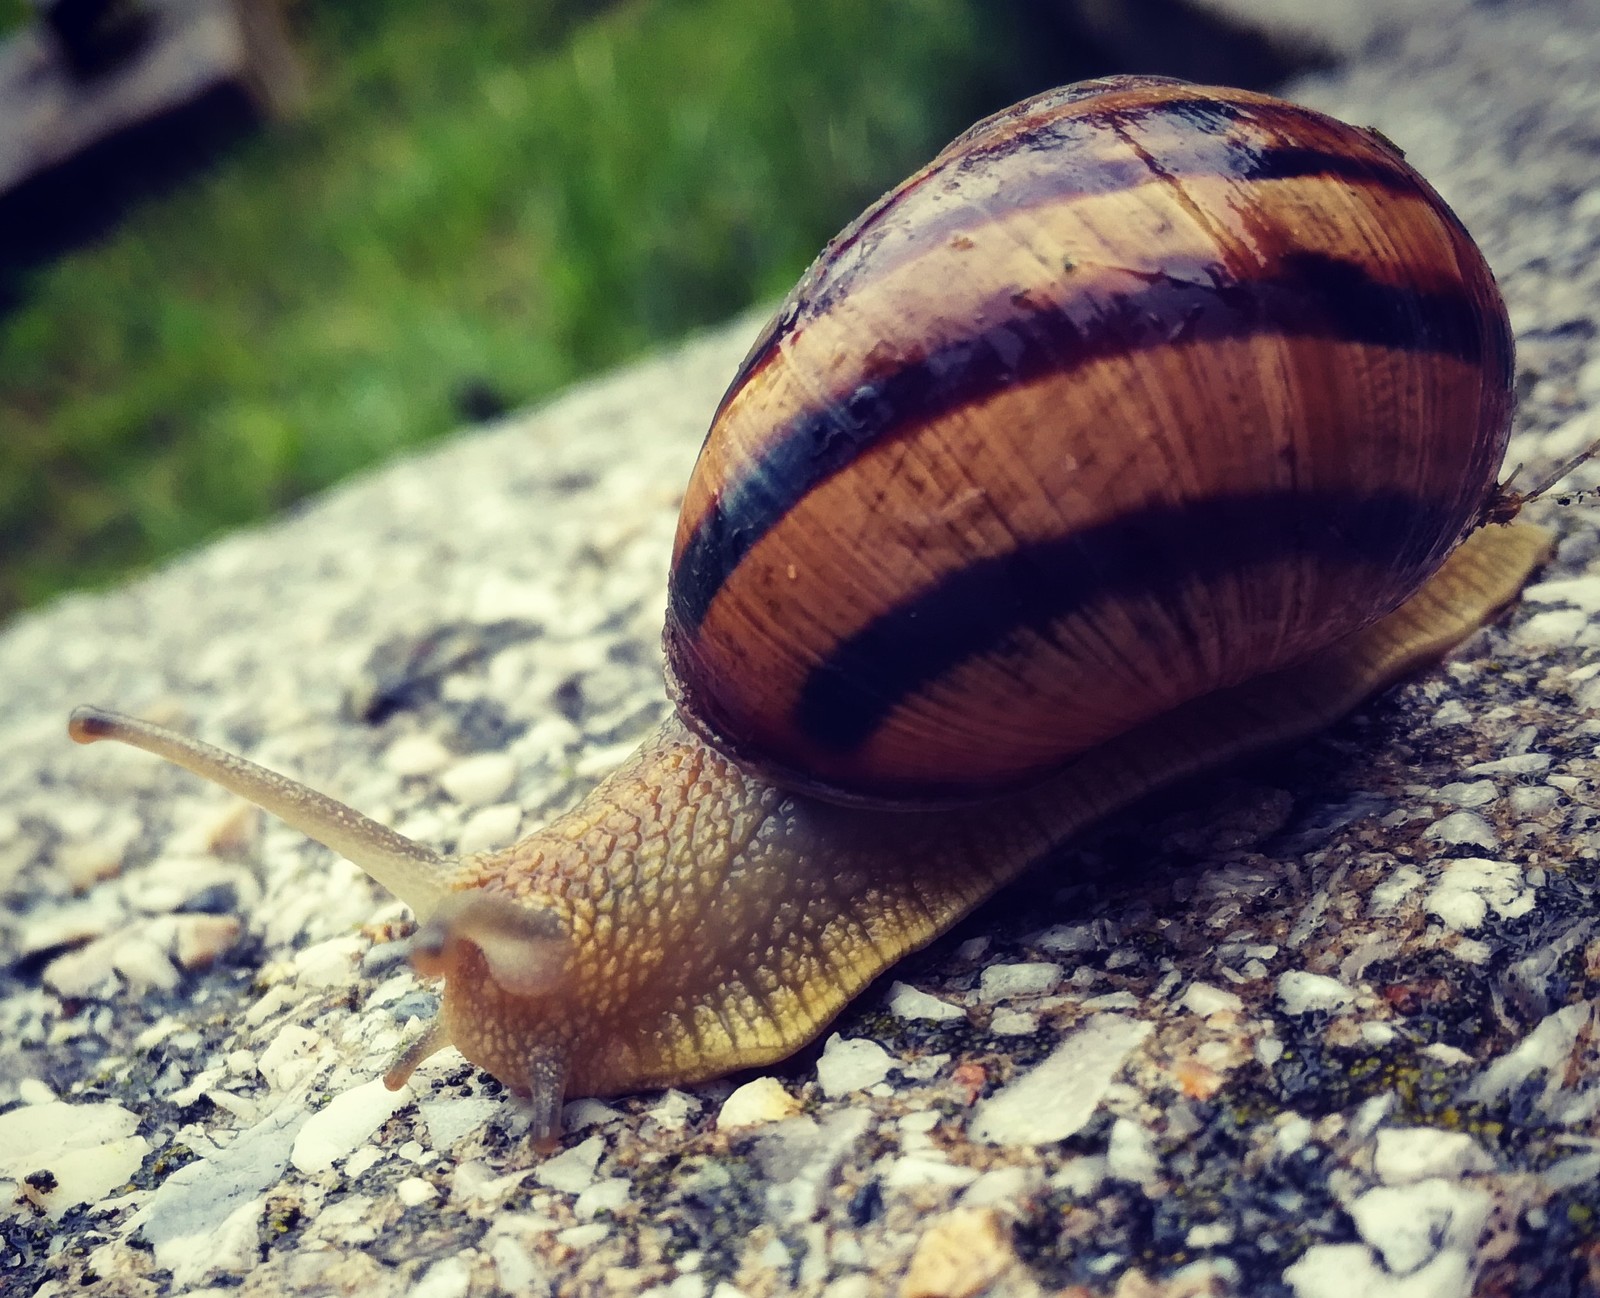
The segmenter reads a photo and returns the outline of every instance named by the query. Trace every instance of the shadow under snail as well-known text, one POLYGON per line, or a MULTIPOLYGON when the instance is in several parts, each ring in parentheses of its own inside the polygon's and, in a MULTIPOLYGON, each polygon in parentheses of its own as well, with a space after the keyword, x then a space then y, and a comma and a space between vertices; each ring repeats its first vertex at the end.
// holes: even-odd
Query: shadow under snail
POLYGON ((1054 89, 980 122, 838 236, 809 270, 737 370, 689 480, 672 559, 664 648, 675 715, 581 805, 507 850, 450 860, 300 785, 195 741, 95 708, 73 713, 74 739, 116 738, 160 754, 253 800, 359 865, 416 911, 415 968, 445 978, 439 1017, 386 1074, 397 1089, 424 1058, 449 1044, 531 1102, 535 1135, 550 1140, 564 1099, 684 1084, 783 1058, 811 1039, 868 983, 1095 819, 1191 772, 1310 733, 1467 636, 1513 597, 1549 548, 1544 531, 1509 519, 1518 501, 1496 484, 1513 409, 1511 330, 1490 270, 1457 218, 1384 137, 1259 94, 1127 76, 1054 89))

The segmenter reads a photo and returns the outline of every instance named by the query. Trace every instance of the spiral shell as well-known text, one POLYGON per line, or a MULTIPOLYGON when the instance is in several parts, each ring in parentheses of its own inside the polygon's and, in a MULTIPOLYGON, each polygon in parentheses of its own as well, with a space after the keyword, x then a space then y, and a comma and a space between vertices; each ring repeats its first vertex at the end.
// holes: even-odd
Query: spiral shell
POLYGON ((669 680, 687 722, 716 746, 780 782, 850 800, 950 801, 1026 781, 1186 700, 1288 664, 1372 622, 1413 594, 1480 518, 1504 452, 1512 404, 1512 346, 1505 311, 1490 271, 1455 215, 1383 137, 1267 96, 1152 78, 1116 78, 1048 92, 977 124, 829 244, 751 351, 718 410, 687 490, 671 570, 666 640, 669 680))

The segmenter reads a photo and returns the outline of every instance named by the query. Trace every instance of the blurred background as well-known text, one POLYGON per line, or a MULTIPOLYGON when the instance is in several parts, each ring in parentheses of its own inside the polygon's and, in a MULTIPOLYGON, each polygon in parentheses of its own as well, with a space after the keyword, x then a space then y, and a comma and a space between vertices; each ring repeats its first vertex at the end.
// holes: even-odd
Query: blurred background
POLYGON ((1153 71, 1266 88, 1325 56, 1267 43, 1203 0, 427 0, 0 0, 0 620, 67 589, 104 583, 290 503, 382 458, 543 398, 576 379, 785 291, 835 230, 975 119, 1043 87, 1112 71, 1153 71))

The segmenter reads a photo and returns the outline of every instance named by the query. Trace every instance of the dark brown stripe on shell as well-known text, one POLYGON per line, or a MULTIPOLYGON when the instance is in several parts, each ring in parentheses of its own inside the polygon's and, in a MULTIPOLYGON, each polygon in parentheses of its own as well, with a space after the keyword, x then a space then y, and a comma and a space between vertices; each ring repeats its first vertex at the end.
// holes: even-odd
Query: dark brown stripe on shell
POLYGON ((1282 334, 1437 355, 1484 368, 1490 389, 1510 381, 1511 340, 1499 315, 1482 309, 1464 290, 1429 292, 1377 282, 1357 263, 1297 252, 1280 260, 1271 279, 1237 282, 1218 264, 1173 267, 1168 275, 1104 303, 1077 295, 1008 319, 865 382, 841 402, 799 413, 719 493, 683 545, 670 587, 669 615, 679 635, 695 635, 717 594, 742 559, 805 495, 866 451, 1002 389, 1073 369, 1105 356, 1192 342, 1282 334))
POLYGON ((1305 555, 1336 565, 1376 565, 1414 571, 1419 579, 1443 557, 1432 548, 1417 549, 1417 537, 1433 548, 1448 541, 1452 508, 1395 491, 1362 496, 1329 492, 1282 492, 1229 495, 1151 508, 971 564, 882 616, 838 645, 805 681, 793 721, 807 740, 833 753, 849 753, 865 745, 896 708, 963 663, 991 652, 1003 657, 1024 635, 1046 633, 1053 623, 1099 602, 1136 596, 1175 597, 1189 586, 1305 555))
POLYGON ((807 317, 825 311, 831 301, 939 246, 1001 208, 1012 214, 1081 198, 1129 191, 1143 184, 1222 178, 1242 182, 1328 179, 1401 197, 1419 197, 1447 213, 1424 182, 1387 146, 1374 145, 1370 152, 1351 152, 1348 128, 1315 112, 1282 102, 1242 102, 1198 96, 1108 106, 1089 103, 1109 91, 1073 100, 1056 116, 1036 117, 1025 105, 980 125, 985 135, 1005 128, 999 139, 979 140, 979 126, 953 142, 933 165, 881 199, 830 242, 749 349, 735 373, 723 403, 767 360, 780 336, 805 324, 798 316, 801 301, 807 317), (1188 128, 1162 143, 1159 173, 1133 148, 1085 167, 1074 161, 1109 134, 1134 130, 1168 117, 1188 128), (1321 125, 1330 140, 1327 147, 1268 143, 1233 129, 1243 120, 1261 128, 1262 134, 1304 135, 1308 124, 1321 125), (963 187, 962 199, 924 210, 918 191, 934 177, 963 187), (1033 152, 1053 154, 1059 166, 998 171, 1009 158, 1033 152), (870 265, 859 257, 870 246, 870 265))

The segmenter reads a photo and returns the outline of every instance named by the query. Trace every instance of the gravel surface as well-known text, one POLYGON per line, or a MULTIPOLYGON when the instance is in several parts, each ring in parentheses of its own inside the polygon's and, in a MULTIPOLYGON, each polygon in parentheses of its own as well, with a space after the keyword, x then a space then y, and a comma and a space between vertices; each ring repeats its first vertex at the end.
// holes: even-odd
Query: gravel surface
MULTIPOLYGON (((562 1149, 541 1160, 499 1085, 446 1051, 395 1096, 375 1079, 436 999, 395 947, 409 916, 347 864, 144 754, 66 743, 67 709, 94 700, 170 723, 302 777, 415 837, 454 851, 509 843, 611 768, 665 709, 658 672, 663 575, 678 496, 709 414, 758 322, 747 319, 527 415, 386 470, 116 592, 68 600, 11 625, 0 646, 0 1288, 9 1294, 638 1294, 706 1296, 1068 1294, 1435 1298, 1600 1292, 1600 812, 1599 550, 1593 509, 1537 507, 1563 537, 1557 559, 1512 613, 1445 664, 1296 751, 1173 794, 1092 834, 1051 873, 1012 890, 859 999, 816 1046, 758 1077, 567 1107, 562 1149)), ((1544 467, 1600 434, 1600 0, 1439 9, 1440 19, 1370 36, 1353 68, 1291 87, 1293 96, 1385 131, 1448 196, 1499 270, 1519 337, 1521 412, 1513 459, 1544 467)))

